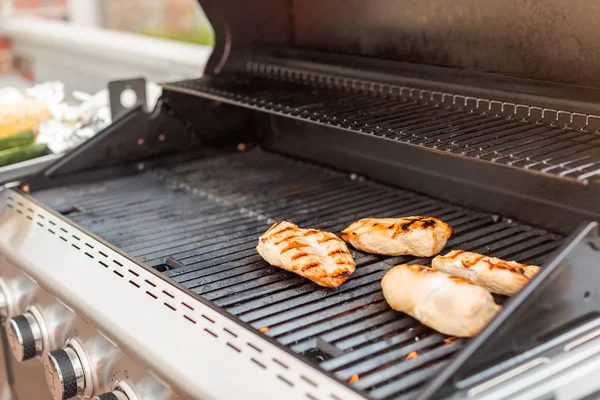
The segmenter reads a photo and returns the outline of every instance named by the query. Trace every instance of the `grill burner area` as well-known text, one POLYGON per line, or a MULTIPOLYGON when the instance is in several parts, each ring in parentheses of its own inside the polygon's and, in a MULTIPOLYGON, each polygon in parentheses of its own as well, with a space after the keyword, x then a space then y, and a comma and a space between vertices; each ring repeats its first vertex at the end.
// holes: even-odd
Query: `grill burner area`
POLYGON ((388 307, 381 294, 380 279, 392 265, 409 262, 428 263, 428 259, 376 256, 353 251, 358 270, 337 290, 322 288, 307 280, 267 264, 255 251, 257 239, 275 220, 290 219, 301 227, 319 228, 337 233, 354 220, 366 217, 395 217, 411 215, 430 215, 450 223, 455 231, 443 253, 453 249, 470 250, 531 264, 539 264, 562 243, 559 236, 503 218, 473 211, 407 191, 386 186, 357 176, 328 169, 255 149, 246 152, 211 154, 199 160, 148 171, 138 175, 99 182, 45 190, 33 194, 38 199, 56 210, 70 210, 68 218, 178 282, 296 352, 303 354, 340 379, 352 382, 354 387, 377 399, 413 397, 420 387, 446 364, 449 356, 462 347, 462 340, 451 340, 423 326, 413 319, 388 307))

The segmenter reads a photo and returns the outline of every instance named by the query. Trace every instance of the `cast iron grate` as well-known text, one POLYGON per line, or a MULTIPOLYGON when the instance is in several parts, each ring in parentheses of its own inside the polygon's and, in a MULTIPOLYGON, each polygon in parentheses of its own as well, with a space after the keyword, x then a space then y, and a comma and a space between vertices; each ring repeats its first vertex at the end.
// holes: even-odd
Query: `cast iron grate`
POLYGON ((578 119, 579 114, 529 107, 525 115, 518 115, 518 105, 512 104, 511 113, 499 102, 500 107, 492 107, 494 102, 488 101, 489 109, 479 110, 479 100, 460 96, 462 102, 456 102, 457 95, 446 97, 444 93, 427 92, 428 96, 420 96, 424 91, 324 75, 281 68, 276 66, 251 68, 247 73, 227 73, 164 85, 166 89, 209 98, 263 111, 292 117, 449 153, 458 156, 477 159, 581 182, 593 181, 600 177, 600 136, 590 122, 590 116, 578 119), (548 120, 547 115, 553 115, 554 119, 548 120), (571 117, 562 120, 562 115, 571 117))
POLYGON ((70 209, 69 218, 151 266, 165 271, 167 275, 298 353, 305 355, 340 379, 349 381, 375 399, 410 397, 447 362, 448 358, 463 345, 462 340, 451 340, 426 328, 411 318, 389 309, 381 293, 379 280, 391 266, 403 262, 429 262, 415 257, 384 257, 354 252, 358 271, 337 290, 326 289, 265 263, 255 251, 256 239, 275 220, 290 219, 301 226, 326 229, 337 233, 353 220, 368 216, 430 215, 445 219, 456 230, 445 251, 454 248, 467 249, 534 264, 542 263, 546 256, 560 245, 560 237, 501 217, 476 212, 413 193, 379 184, 351 174, 342 173, 255 149, 247 152, 228 153, 138 175, 89 184, 44 190, 33 195, 54 209, 70 209))

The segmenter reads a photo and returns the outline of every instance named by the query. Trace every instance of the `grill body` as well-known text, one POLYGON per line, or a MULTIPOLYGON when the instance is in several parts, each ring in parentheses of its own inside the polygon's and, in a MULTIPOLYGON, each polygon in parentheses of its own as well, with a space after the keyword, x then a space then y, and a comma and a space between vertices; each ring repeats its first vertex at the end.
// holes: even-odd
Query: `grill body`
POLYGON ((358 376, 353 386, 375 398, 390 398, 417 393, 426 382, 447 364, 448 358, 463 346, 463 339, 454 340, 427 329, 411 318, 389 309, 381 294, 380 279, 388 269, 399 263, 428 263, 429 259, 416 259, 410 256, 386 257, 353 252, 358 269, 346 283, 336 290, 324 289, 297 276, 268 265, 256 252, 257 237, 276 221, 289 219, 300 226, 313 227, 338 233, 351 222, 365 216, 432 215, 450 223, 456 232, 445 248, 471 250, 532 264, 542 264, 562 243, 561 236, 496 216, 478 212, 407 191, 393 188, 355 175, 313 165, 257 149, 209 155, 198 160, 151 170, 135 176, 41 191, 33 194, 38 200, 68 215, 70 219, 213 303, 247 324, 343 380, 358 376), (420 355, 415 360, 404 361, 412 351, 420 355))
POLYGON ((201 3, 216 31, 216 44, 204 76, 194 80, 164 84, 163 95, 151 114, 135 108, 93 138, 35 176, 0 194, 0 290, 8 300, 0 312, 12 317, 33 308, 56 329, 48 329, 45 353, 77 340, 92 365, 96 390, 130 390, 127 395, 204 398, 300 398, 317 399, 512 398, 520 387, 524 398, 541 398, 556 391, 556 376, 587 381, 571 393, 590 394, 596 389, 583 368, 571 368, 575 362, 597 368, 600 289, 597 264, 600 248, 595 220, 600 216, 600 122, 594 60, 584 56, 597 45, 587 25, 555 22, 551 29, 540 29, 549 16, 582 23, 589 19, 590 2, 533 4, 430 1, 416 3, 387 1, 357 2, 265 0, 244 3, 206 0, 201 3), (275 222, 288 219, 304 228, 317 228, 336 233, 360 218, 430 215, 448 222, 455 230, 444 251, 468 250, 544 267, 525 289, 511 299, 495 296, 504 310, 472 341, 447 337, 388 307, 381 292, 380 278, 397 263, 430 263, 428 258, 378 256, 352 250, 358 270, 338 289, 326 289, 268 264, 256 253, 257 238, 275 222), (126 362, 93 344, 115 345, 126 362), (565 73, 564 57, 579 61, 565 73), (56 316, 54 309, 65 309, 65 316, 56 316))

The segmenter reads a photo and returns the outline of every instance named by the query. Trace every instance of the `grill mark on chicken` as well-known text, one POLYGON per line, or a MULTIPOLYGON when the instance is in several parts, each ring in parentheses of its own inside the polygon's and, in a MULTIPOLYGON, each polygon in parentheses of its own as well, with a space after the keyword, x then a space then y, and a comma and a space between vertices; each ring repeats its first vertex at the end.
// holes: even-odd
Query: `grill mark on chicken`
MULTIPOLYGON (((487 256, 482 255, 473 260, 463 260, 462 263, 466 268, 470 268, 471 267, 486 257, 487 256)), ((456 257, 451 257, 454 258, 456 257)))
MULTIPOLYGON (((289 236, 288 236, 277 242, 275 242, 275 245, 278 245, 289 240, 290 239, 294 238, 297 235, 293 234, 289 236)), ((269 238, 266 238, 262 239, 264 241, 269 238)))
POLYGON ((288 227, 286 228, 285 228, 277 232, 271 234, 273 235, 271 236, 278 235, 285 232, 293 229, 292 227, 288 227))
MULTIPOLYGON (((417 216, 419 217, 414 217, 410 218, 409 222, 407 222, 401 225, 401 230, 404 231, 408 231, 410 227, 414 224, 418 222, 422 222, 421 227, 422 228, 426 229, 430 227, 432 227, 436 225, 436 221, 430 217, 425 217, 417 216)), ((394 234, 399 234, 399 232, 398 232, 394 234)))
POLYGON ((303 257, 308 256, 308 253, 299 253, 297 254, 293 256, 292 255, 292 260, 296 260, 303 257))
POLYGON ((413 217, 409 221, 404 223, 400 225, 400 230, 397 230, 396 227, 397 223, 394 224, 394 232, 392 236, 394 238, 398 237, 401 234, 409 231, 415 227, 425 229, 436 226, 436 221, 430 217, 413 217), (419 222, 422 223, 419 225, 414 225, 419 222))
POLYGON ((460 277, 467 279, 495 293, 506 295, 512 295, 516 293, 539 271, 540 267, 536 266, 529 266, 512 261, 508 261, 497 258, 460 250, 455 250, 444 256, 438 256, 432 260, 432 265, 435 269, 460 277))
POLYGON ((293 249, 296 249, 308 246, 309 245, 305 244, 295 242, 288 245, 288 246, 281 250, 281 254, 293 249))
POLYGON ((315 262, 308 264, 302 267, 302 271, 306 271, 312 268, 319 267, 321 263, 315 262))
POLYGON ((345 278, 349 276, 351 274, 347 271, 341 271, 339 272, 334 274, 333 276, 339 278, 345 278))
POLYGON ((452 256, 449 256, 453 259, 454 259, 461 254, 465 253, 465 251, 463 250, 456 250, 452 256))
POLYGON ((334 262, 337 264, 342 265, 350 265, 349 263, 343 260, 338 260, 334 262))
POLYGON ((323 240, 318 240, 318 243, 321 244, 334 240, 340 240, 336 237, 329 237, 331 238, 321 239, 323 240))
MULTIPOLYGON (((512 273, 520 275, 526 276, 526 272, 525 272, 524 268, 520 267, 512 266, 502 260, 502 261, 498 263, 494 263, 489 260, 483 260, 483 262, 488 265, 488 269, 492 270, 494 269, 507 270, 512 273)), ((488 256, 483 256, 479 258, 477 260, 478 262, 488 256)), ((465 263, 463 260, 463 266, 465 263)), ((472 265, 476 263, 475 261, 472 265)))
POLYGON ((341 249, 337 249, 327 254, 330 256, 333 256, 337 254, 345 254, 345 252, 341 249))

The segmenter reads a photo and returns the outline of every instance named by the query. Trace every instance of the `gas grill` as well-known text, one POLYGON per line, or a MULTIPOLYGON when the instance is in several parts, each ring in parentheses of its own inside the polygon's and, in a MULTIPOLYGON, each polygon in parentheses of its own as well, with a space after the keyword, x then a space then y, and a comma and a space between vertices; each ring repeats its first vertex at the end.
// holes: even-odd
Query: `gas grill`
MULTIPOLYGON (((132 109, 108 128, 38 174, 0 191, 0 310, 6 325, 4 351, 23 361, 37 357, 44 364, 7 360, 4 387, 20 398, 41 398, 49 393, 31 395, 31 369, 47 381, 53 398, 142 399, 212 398, 386 399, 491 398, 592 398, 600 388, 594 380, 600 352, 600 273, 597 269, 600 165, 600 118, 593 113, 598 95, 584 59, 571 77, 559 69, 504 60, 463 40, 462 47, 440 35, 456 17, 468 29, 481 33, 481 20, 492 18, 506 36, 495 45, 508 47, 532 32, 508 29, 518 23, 478 3, 456 5, 436 1, 402 5, 384 1, 348 3, 264 0, 251 5, 222 0, 201 2, 216 32, 216 45, 203 78, 166 84, 155 111, 132 109), (455 230, 444 251, 463 249, 544 267, 529 284, 514 297, 494 296, 504 310, 474 339, 447 337, 388 307, 381 292, 380 279, 394 265, 405 263, 429 264, 430 259, 409 256, 387 257, 351 250, 358 268, 342 286, 330 290, 265 262, 256 251, 257 238, 276 221, 289 220, 301 226, 337 232, 359 218, 428 215, 447 221, 455 230), (463 51, 445 58, 443 49, 463 51)), ((550 62, 548 53, 531 54, 538 63, 550 62)), ((554 11, 566 13, 566 5, 552 3, 554 11)), ((586 14, 582 5, 574 7, 574 13, 586 14)), ((591 45, 584 34, 580 46, 591 45)), ((548 45, 536 35, 533 43, 548 45)))

